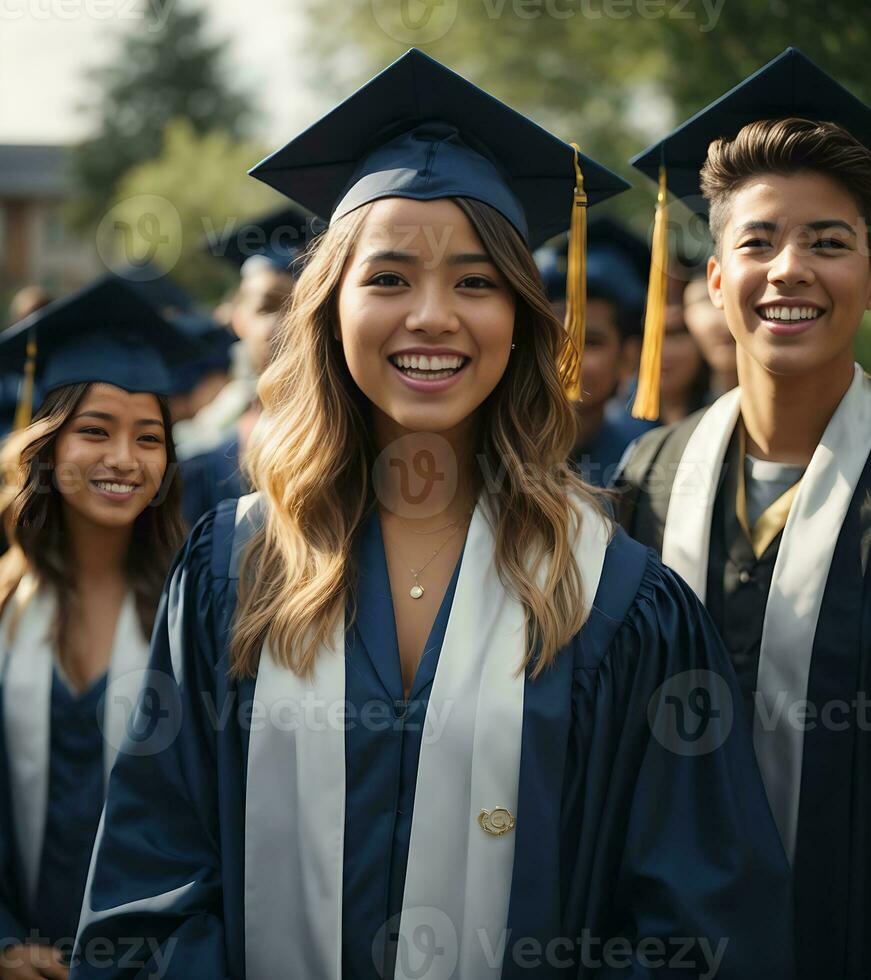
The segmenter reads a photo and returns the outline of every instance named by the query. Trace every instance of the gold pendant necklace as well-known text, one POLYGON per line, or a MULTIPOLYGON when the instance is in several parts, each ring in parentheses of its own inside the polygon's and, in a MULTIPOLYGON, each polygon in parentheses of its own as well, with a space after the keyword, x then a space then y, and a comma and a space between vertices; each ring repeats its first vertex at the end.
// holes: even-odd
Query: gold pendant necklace
POLYGON ((424 595, 425 591, 424 587, 420 583, 419 576, 439 554, 447 544, 458 532, 465 522, 458 520, 457 525, 451 533, 439 546, 432 554, 423 565, 416 569, 409 568, 414 583, 409 590, 409 596, 413 599, 418 600, 424 595))

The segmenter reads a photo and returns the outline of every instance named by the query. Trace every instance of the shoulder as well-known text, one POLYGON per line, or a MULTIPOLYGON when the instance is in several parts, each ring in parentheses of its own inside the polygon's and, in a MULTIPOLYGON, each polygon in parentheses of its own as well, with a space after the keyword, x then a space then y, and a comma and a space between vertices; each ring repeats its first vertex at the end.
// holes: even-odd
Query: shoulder
POLYGON ((653 429, 644 433, 631 444, 628 450, 618 477, 619 482, 642 486, 656 462, 666 457, 679 460, 690 438, 707 410, 705 407, 677 423, 653 429))
POLYGON ((679 422, 647 432, 628 448, 620 465, 612 489, 617 493, 617 510, 621 524, 634 536, 659 550, 661 543, 661 535, 672 487, 687 443, 707 410, 703 409, 679 422))
POLYGON ((581 633, 582 666, 586 669, 595 669, 615 657, 637 663, 640 659, 656 661, 661 669, 684 669, 706 660, 721 661, 725 655, 707 614, 697 597, 678 575, 662 563, 655 551, 639 543, 618 527, 609 546, 605 566, 590 618, 581 633))

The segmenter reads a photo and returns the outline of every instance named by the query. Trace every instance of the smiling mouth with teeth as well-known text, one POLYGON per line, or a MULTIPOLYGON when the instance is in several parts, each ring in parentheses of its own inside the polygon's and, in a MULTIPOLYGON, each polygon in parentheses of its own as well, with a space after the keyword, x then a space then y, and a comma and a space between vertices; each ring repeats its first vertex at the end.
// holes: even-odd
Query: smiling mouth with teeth
POLYGON ((434 381, 451 377, 464 367, 470 358, 459 355, 438 355, 430 356, 415 354, 409 355, 394 355, 389 358, 392 364, 406 376, 413 379, 434 381))
POLYGON ((95 480, 91 482, 99 489, 108 492, 118 494, 126 494, 134 492, 138 489, 138 485, 132 484, 125 484, 107 481, 101 481, 95 480))
POLYGON ((820 317, 824 311, 816 306, 785 306, 772 304, 758 307, 757 312, 762 319, 774 322, 788 322, 804 320, 814 320, 820 317))

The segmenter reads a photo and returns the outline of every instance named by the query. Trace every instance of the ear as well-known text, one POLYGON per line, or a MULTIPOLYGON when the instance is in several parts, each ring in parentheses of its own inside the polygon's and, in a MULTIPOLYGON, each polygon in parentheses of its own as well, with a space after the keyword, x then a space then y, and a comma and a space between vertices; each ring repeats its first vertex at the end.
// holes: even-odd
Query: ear
POLYGON ((708 260, 707 267, 707 279, 709 296, 713 305, 721 311, 724 307, 724 302, 722 292, 722 271, 720 262, 716 255, 712 255, 708 260))

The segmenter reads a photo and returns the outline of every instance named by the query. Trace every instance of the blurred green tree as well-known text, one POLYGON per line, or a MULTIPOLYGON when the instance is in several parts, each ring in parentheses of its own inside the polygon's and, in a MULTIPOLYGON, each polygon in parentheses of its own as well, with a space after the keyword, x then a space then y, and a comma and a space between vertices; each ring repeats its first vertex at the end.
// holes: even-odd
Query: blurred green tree
POLYGON ((250 99, 229 82, 225 62, 227 42, 212 40, 207 33, 207 13, 172 0, 153 0, 134 30, 124 37, 112 61, 89 72, 90 95, 82 109, 95 117, 95 134, 74 149, 72 168, 77 190, 69 217, 78 228, 91 228, 101 219, 125 171, 161 153, 165 125, 171 119, 186 118, 197 133, 222 130, 240 139, 250 132, 254 114, 250 99))
POLYGON ((276 192, 247 176, 247 170, 265 155, 262 147, 250 141, 240 141, 226 130, 199 134, 189 119, 181 117, 167 124, 161 154, 128 170, 119 183, 116 194, 97 230, 97 247, 106 264, 153 262, 202 300, 215 301, 239 280, 233 267, 208 254, 208 244, 284 202, 276 192), (192 162, 196 162, 196 174, 192 176, 192 162))

